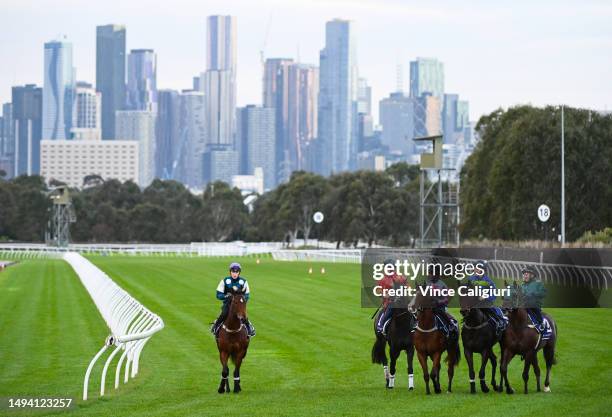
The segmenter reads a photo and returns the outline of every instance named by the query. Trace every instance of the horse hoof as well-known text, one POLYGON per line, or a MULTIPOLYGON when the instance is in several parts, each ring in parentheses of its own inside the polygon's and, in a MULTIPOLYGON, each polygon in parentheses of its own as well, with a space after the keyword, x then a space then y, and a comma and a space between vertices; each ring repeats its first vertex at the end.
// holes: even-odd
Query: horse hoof
POLYGON ((408 389, 409 391, 413 391, 414 389, 414 387, 409 387, 408 389))
POLYGON ((543 391, 546 393, 552 392, 551 391, 551 390, 549 386, 545 386, 543 391))
POLYGON ((506 389, 506 393, 509 394, 514 394, 514 390, 510 388, 511 389, 506 389))
POLYGON ((394 389, 394 387, 390 386, 385 387, 388 389, 394 389))
POLYGON ((218 391, 219 394, 223 394, 225 392, 224 388, 219 388, 218 391))
POLYGON ((491 390, 487 387, 489 386, 483 385, 485 386, 481 386, 481 390, 483 393, 487 393, 491 390))

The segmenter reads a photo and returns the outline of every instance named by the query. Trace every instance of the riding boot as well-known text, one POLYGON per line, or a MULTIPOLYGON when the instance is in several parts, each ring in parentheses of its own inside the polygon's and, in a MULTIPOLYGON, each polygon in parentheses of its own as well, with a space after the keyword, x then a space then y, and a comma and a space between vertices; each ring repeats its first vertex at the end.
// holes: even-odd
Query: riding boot
POLYGON ((216 336, 218 336, 218 331, 224 321, 229 313, 229 303, 224 303, 222 307, 222 310, 219 316, 213 324, 210 329, 211 333, 212 333, 216 336))
POLYGON ((247 332, 249 337, 253 337, 256 335, 256 331, 254 326, 252 324, 247 318, 244 323, 247 329, 247 332))

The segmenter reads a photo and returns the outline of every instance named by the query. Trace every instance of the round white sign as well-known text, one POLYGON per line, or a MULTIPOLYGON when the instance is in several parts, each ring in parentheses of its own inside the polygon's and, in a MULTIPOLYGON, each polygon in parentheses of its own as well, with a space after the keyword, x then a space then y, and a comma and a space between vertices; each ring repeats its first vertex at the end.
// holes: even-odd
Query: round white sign
POLYGON ((313 219, 315 223, 322 223, 324 219, 324 216, 322 212, 318 211, 313 214, 313 219))
POLYGON ((538 217, 541 222, 546 222, 550 217, 550 209, 547 205, 543 204, 538 207, 538 212, 537 210, 538 217))

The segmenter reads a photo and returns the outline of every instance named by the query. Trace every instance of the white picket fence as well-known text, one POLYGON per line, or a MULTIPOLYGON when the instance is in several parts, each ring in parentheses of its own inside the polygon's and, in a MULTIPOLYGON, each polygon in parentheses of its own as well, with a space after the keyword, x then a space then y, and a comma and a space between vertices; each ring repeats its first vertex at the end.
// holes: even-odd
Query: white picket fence
POLYGON ((87 290, 106 323, 110 332, 103 346, 91 360, 85 374, 83 389, 83 399, 87 400, 89 379, 93 367, 106 350, 114 346, 103 367, 100 386, 100 396, 104 396, 106 377, 107 373, 113 359, 118 353, 122 352, 116 365, 114 387, 118 389, 122 366, 124 362, 124 383, 138 375, 140 355, 145 345, 152 336, 164 327, 164 322, 160 317, 149 310, 114 282, 110 277, 77 252, 66 252, 62 258, 72 266, 87 290))

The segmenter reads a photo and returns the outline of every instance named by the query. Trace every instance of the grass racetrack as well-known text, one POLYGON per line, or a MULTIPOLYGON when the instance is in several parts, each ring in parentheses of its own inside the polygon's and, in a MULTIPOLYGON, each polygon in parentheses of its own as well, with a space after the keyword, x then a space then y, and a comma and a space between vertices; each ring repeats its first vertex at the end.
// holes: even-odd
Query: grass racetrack
MULTIPOLYGON (((517 393, 511 396, 504 393, 470 394, 466 363, 463 357, 454 377, 453 393, 426 396, 420 367, 415 355, 415 391, 408 392, 405 354, 399 358, 395 390, 385 390, 382 368, 369 362, 373 340, 371 315, 373 310, 360 308, 359 265, 275 262, 266 257, 257 265, 254 258, 239 259, 252 290, 248 314, 258 330, 241 370, 242 394, 216 394, 221 372, 216 345, 207 328, 221 308, 214 295, 218 281, 225 275, 230 258, 112 257, 89 258, 166 323, 164 330, 153 336, 142 353, 139 376, 113 390, 114 365, 107 378, 107 396, 98 398, 101 363, 92 375, 88 402, 80 401, 85 368, 108 334, 106 326, 85 289, 67 263, 59 260, 27 260, 0 272, 0 397, 47 396, 78 398, 76 409, 51 413, 90 416, 229 416, 238 415, 261 416, 341 415, 366 416, 517 416, 610 415, 610 395, 612 391, 612 335, 609 330, 612 309, 550 309, 558 324, 557 365, 553 367, 550 394, 536 393, 534 375, 530 375, 530 395, 522 394, 522 363, 518 357, 511 362, 509 378, 517 393), (323 264, 327 273, 319 274, 323 264), (307 274, 312 264, 315 273, 307 274)), ((46 415, 46 411, 3 411, 0 415, 46 415)), ((446 390, 446 365, 442 365, 442 389, 446 390)), ((540 352, 540 364, 544 375, 543 361, 540 352)))

